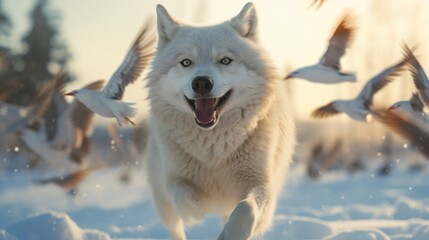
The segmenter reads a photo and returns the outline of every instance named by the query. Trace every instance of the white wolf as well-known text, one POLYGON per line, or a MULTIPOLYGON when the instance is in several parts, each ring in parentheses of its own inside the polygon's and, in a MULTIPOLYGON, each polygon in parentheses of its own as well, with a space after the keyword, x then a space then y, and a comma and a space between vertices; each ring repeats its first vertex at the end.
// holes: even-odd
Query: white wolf
POLYGON ((169 230, 172 239, 185 239, 184 224, 190 224, 203 218, 205 214, 217 214, 223 217, 223 228, 218 238, 235 240, 248 239, 264 232, 270 227, 278 198, 287 175, 295 142, 295 131, 285 90, 281 80, 267 56, 258 43, 257 34, 257 19, 255 9, 252 3, 247 3, 237 16, 228 21, 214 26, 198 27, 187 25, 171 17, 161 5, 157 6, 158 43, 157 52, 152 64, 152 70, 148 76, 149 101, 151 106, 149 123, 150 131, 146 168, 155 206, 162 221, 169 230))

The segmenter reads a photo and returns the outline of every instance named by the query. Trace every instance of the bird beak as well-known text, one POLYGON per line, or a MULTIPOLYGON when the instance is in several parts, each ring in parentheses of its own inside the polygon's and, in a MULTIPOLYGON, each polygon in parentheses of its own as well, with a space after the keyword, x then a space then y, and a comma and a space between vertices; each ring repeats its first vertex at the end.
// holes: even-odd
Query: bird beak
POLYGON ((67 92, 69 93, 66 93, 63 95, 68 96, 72 96, 76 95, 72 92, 67 92))
POLYGON ((290 74, 283 79, 285 80, 289 79, 293 77, 293 74, 290 74))
POLYGON ((394 106, 392 106, 388 108, 388 112, 389 111, 396 109, 396 107, 394 106))

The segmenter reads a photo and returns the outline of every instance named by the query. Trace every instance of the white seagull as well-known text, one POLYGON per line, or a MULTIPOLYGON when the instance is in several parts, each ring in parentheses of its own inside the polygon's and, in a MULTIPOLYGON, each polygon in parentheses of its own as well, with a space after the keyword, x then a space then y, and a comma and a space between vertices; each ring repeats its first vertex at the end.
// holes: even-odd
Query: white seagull
POLYGON ((108 83, 102 91, 95 91, 84 89, 75 90, 65 94, 68 95, 73 96, 94 112, 102 116, 110 118, 116 118, 118 124, 121 125, 128 123, 135 125, 130 118, 134 117, 136 113, 136 109, 132 107, 133 103, 127 103, 121 101, 126 86, 136 81, 142 72, 149 64, 154 52, 154 48, 156 37, 152 30, 153 26, 152 21, 148 21, 144 26, 141 32, 131 47, 122 63, 110 79, 108 83))
POLYGON ((356 77, 355 73, 346 73, 341 71, 340 59, 344 55, 352 40, 355 29, 352 23, 354 18, 349 14, 347 13, 343 18, 329 41, 329 46, 325 53, 317 64, 298 69, 289 74, 285 79, 296 78, 304 79, 316 83, 333 84, 345 82, 356 82, 356 77))
POLYGON ((421 99, 417 93, 413 93, 412 97, 407 101, 399 101, 393 104, 388 110, 391 111, 397 111, 403 114, 407 114, 419 118, 420 120, 429 124, 429 119, 424 110, 424 104, 421 99))
POLYGON ((398 63, 386 69, 368 81, 357 97, 351 100, 336 100, 328 104, 317 109, 312 113, 312 117, 317 118, 324 118, 336 115, 342 112, 346 114, 353 119, 359 121, 370 121, 371 112, 370 108, 372 104, 372 100, 374 95, 386 85, 392 81, 395 76, 402 70, 402 66, 405 64, 405 60, 403 60, 398 63))

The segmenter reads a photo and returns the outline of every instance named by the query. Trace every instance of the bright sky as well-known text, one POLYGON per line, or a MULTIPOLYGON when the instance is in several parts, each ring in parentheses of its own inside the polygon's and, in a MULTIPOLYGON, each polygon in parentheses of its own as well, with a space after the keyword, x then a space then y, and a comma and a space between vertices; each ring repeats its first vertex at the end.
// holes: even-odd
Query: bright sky
MULTIPOLYGON (((357 16, 358 29, 356 40, 342 61, 344 69, 357 72, 359 83, 354 84, 324 85, 308 83, 300 80, 293 80, 290 86, 293 99, 293 106, 298 117, 307 118, 313 109, 336 98, 350 98, 355 96, 368 78, 401 58, 401 44, 404 40, 410 45, 419 44, 418 56, 429 72, 429 60, 423 53, 427 52, 429 17, 422 9, 429 9, 429 1, 421 0, 330 0, 319 10, 308 7, 313 0, 255 0, 258 16, 261 43, 270 54, 281 72, 285 74, 294 68, 316 63, 324 52, 329 38, 345 10, 352 10, 357 16)), ((61 15, 60 24, 60 34, 67 44, 73 56, 69 66, 78 78, 69 88, 79 87, 91 81, 99 79, 108 79, 120 63, 146 18, 155 15, 155 7, 157 3, 163 4, 172 15, 187 22, 195 22, 216 23, 230 18, 236 15, 247 0, 189 0, 181 1, 165 0, 159 1, 143 0, 75 0, 71 1, 51 0, 50 7, 61 15)), ((28 29, 28 16, 35 0, 4 0, 3 6, 12 19, 15 31, 11 41, 17 48, 21 47, 19 40, 28 29)), ((407 98, 411 95, 412 87, 411 81, 400 79, 376 97, 382 102, 389 105, 400 98, 407 98)), ((145 113, 143 80, 127 88, 125 100, 139 103, 139 113, 145 113)))

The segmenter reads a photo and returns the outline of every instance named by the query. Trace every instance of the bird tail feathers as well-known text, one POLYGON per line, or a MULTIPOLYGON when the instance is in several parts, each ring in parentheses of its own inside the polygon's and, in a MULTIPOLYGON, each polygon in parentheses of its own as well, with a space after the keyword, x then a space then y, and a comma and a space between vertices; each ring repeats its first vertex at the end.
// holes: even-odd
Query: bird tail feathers
POLYGON ((122 102, 120 102, 120 106, 117 108, 115 109, 118 110, 114 112, 115 118, 116 116, 117 121, 120 126, 130 123, 133 125, 135 124, 129 119, 136 117, 137 110, 134 106, 133 108, 134 103, 122 102))

